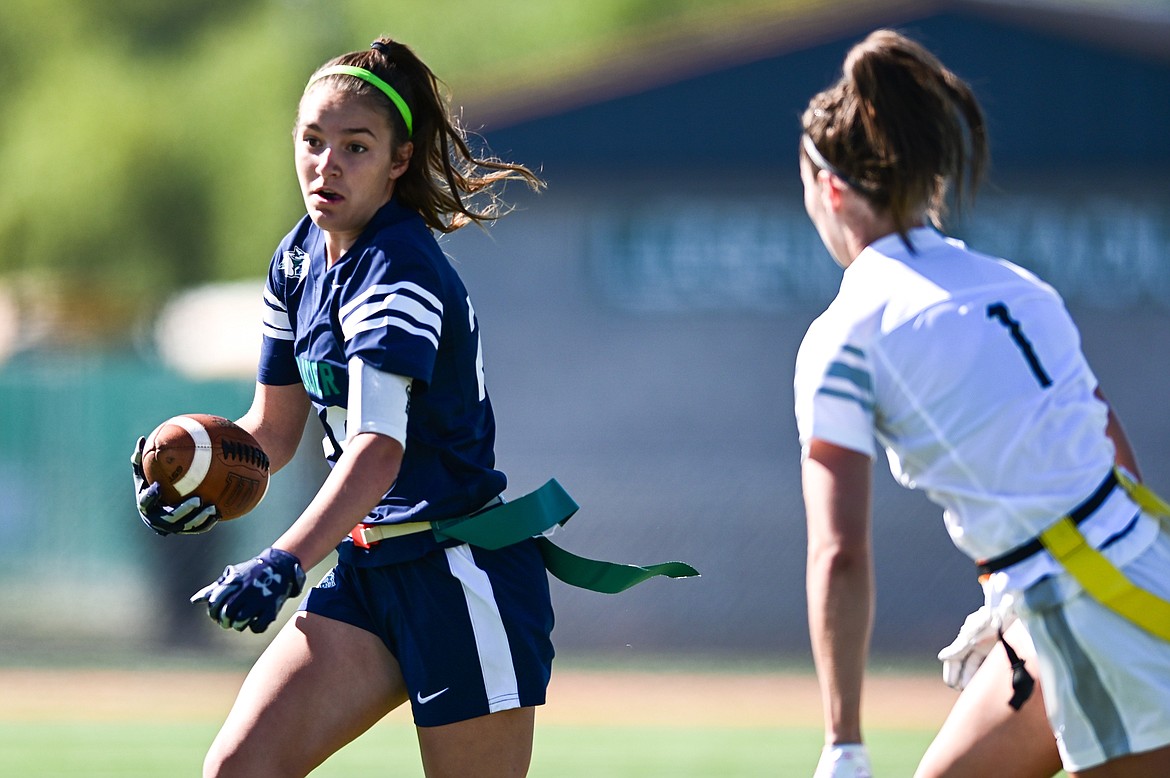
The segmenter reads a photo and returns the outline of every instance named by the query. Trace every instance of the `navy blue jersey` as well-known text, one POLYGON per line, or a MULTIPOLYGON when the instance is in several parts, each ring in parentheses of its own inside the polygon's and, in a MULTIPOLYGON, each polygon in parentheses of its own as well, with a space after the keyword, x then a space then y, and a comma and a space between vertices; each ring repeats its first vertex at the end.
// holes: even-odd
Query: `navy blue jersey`
MULTIPOLYGON (((419 214, 392 200, 377 212, 355 243, 331 269, 326 266, 325 235, 306 215, 280 244, 270 266, 265 296, 264 334, 258 381, 271 385, 303 384, 324 427, 324 449, 331 466, 339 459, 346 436, 345 426, 349 384, 347 366, 354 357, 381 371, 413 378, 405 454, 397 480, 365 522, 390 523, 448 518, 475 511, 505 489, 505 475, 494 468, 494 416, 484 384, 479 326, 467 291, 419 214)), ((441 545, 427 532, 384 541, 365 551, 346 539, 338 549, 342 560, 357 564, 383 564, 415 557, 441 545)))

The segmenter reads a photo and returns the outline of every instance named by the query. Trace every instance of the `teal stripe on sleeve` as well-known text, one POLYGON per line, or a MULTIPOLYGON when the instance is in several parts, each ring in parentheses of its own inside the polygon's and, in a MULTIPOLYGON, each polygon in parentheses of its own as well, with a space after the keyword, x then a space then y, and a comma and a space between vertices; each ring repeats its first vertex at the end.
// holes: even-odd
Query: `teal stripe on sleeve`
POLYGON ((829 367, 826 373, 827 376, 846 380, 867 394, 872 393, 872 380, 868 371, 861 369, 839 362, 833 362, 829 367))

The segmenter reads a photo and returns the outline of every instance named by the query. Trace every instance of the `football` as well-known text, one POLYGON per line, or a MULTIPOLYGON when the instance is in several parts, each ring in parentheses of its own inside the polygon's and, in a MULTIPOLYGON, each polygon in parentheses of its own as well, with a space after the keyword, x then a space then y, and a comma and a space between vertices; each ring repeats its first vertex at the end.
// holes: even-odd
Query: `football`
POLYGON ((146 482, 159 482, 162 503, 173 508, 194 495, 217 507, 223 520, 230 520, 246 514, 258 505, 266 493, 269 481, 269 459, 252 435, 229 419, 208 414, 184 414, 170 418, 157 427, 146 440, 142 458, 142 466, 146 482))

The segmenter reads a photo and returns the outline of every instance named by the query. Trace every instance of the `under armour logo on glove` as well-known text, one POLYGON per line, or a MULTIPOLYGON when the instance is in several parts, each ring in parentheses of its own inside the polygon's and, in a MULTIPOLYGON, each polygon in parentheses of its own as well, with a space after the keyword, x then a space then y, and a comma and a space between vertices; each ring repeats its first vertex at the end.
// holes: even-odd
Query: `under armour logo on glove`
POLYGON ((256 633, 263 632, 275 619, 278 612, 288 598, 297 596, 303 590, 305 575, 298 559, 292 554, 280 549, 268 548, 252 560, 225 568, 218 580, 195 593, 191 598, 191 602, 207 601, 210 617, 222 627, 241 631, 246 628, 256 633))
POLYGON ((274 588, 281 583, 282 579, 281 575, 269 569, 264 569, 259 577, 252 581, 252 585, 260 589, 265 597, 271 597, 274 588), (270 585, 273 587, 271 590, 270 585))

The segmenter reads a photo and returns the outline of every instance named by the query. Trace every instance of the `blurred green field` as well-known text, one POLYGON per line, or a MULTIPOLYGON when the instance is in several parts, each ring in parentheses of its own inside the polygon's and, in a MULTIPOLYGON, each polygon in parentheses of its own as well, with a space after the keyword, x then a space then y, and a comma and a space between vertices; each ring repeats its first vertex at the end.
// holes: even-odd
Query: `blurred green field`
MULTIPOLYGON (((808 672, 584 669, 571 668, 554 674, 548 704, 538 712, 531 775, 557 778, 670 776, 674 778, 744 778, 812 775, 822 739, 815 681, 808 672)), ((0 669, 0 776, 48 778, 178 778, 199 775, 203 755, 233 699, 243 671, 37 669, 0 669)), ((950 703, 951 695, 933 675, 877 675, 868 686, 869 745, 876 772, 886 776, 910 776, 950 703)), ((423 775, 409 711, 397 710, 314 772, 314 778, 423 775)))
MULTIPOLYGON (((633 726, 612 727, 553 725, 538 725, 530 775, 572 778, 670 776, 674 778, 755 778, 765 776, 809 776, 813 771, 821 737, 819 729, 633 726)), ((0 775, 46 778, 175 778, 198 775, 206 746, 215 733, 216 725, 205 721, 129 721, 0 724, 0 775)), ((349 778, 378 775, 423 776, 412 727, 407 722, 386 720, 330 759, 312 775, 316 778, 349 778)), ((927 730, 878 730, 870 745, 876 772, 885 776, 909 776, 933 734, 927 730)))

